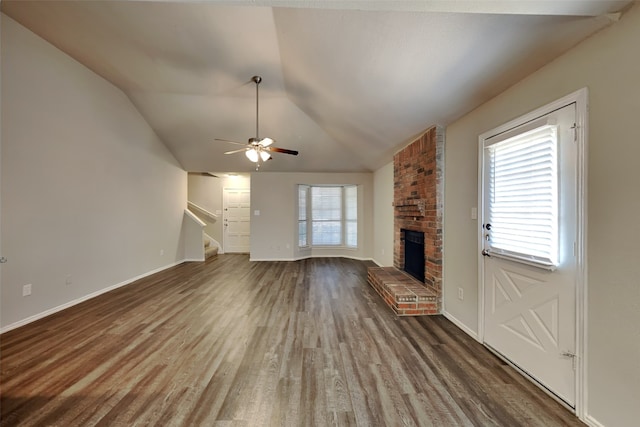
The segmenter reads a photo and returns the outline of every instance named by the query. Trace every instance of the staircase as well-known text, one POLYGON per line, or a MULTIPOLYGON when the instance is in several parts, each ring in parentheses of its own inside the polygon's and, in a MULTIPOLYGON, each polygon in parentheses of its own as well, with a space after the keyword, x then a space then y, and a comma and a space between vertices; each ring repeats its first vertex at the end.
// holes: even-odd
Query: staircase
POLYGON ((218 244, 213 244, 214 240, 208 235, 204 232, 204 239, 205 261, 213 257, 217 256, 219 249, 220 248, 216 245, 218 244))

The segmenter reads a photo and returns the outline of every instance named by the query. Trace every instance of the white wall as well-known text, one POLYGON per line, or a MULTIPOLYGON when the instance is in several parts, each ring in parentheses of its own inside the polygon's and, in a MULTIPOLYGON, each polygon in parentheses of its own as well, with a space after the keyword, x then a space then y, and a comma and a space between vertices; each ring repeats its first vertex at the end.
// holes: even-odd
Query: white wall
POLYGON ((251 260, 291 260, 309 257, 342 256, 360 259, 372 259, 373 239, 372 235, 373 217, 373 175, 369 173, 280 173, 259 172, 251 174, 251 260), (297 245, 297 222, 298 218, 297 203, 297 184, 321 185, 330 184, 354 184, 359 186, 358 229, 358 249, 347 249, 325 248, 310 250, 300 250, 297 245), (260 216, 255 215, 256 210, 260 210, 260 216))
POLYGON ((186 206, 187 175, 122 92, 106 81, 7 17, 2 14, 2 133, 1 196, 2 200, 1 227, 3 253, 10 261, 2 266, 1 313, 0 324, 5 330, 18 322, 177 262, 184 258, 181 230, 183 211, 186 206), (23 284, 32 284, 32 296, 22 297, 23 284))
POLYGON ((393 266, 394 234, 394 209, 393 205, 394 195, 394 178, 393 161, 374 172, 373 181, 374 188, 373 219, 373 258, 376 263, 381 266, 393 266))
POLYGON ((197 217, 194 213, 189 210, 185 210, 183 216, 182 231, 184 250, 184 257, 185 261, 204 261, 205 259, 204 241, 203 228, 205 227, 205 223, 197 217))
POLYGON ((640 305, 640 191, 640 169, 637 164, 640 157, 640 56, 637 51, 640 40, 640 6, 636 5, 621 21, 600 32, 484 105, 449 126, 446 133, 444 264, 445 309, 472 331, 477 331, 478 284, 477 275, 477 222, 470 219, 469 210, 477 204, 477 159, 479 134, 583 87, 589 88, 588 217, 588 381, 588 412, 590 421, 611 427, 637 425, 640 414, 640 305), (465 301, 455 299, 458 286, 464 289, 465 301))

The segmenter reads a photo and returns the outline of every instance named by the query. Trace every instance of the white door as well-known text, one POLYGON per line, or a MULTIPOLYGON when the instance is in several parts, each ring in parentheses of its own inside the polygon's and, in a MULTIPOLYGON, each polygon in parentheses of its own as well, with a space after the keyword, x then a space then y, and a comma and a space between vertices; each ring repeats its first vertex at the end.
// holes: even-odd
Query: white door
POLYGON ((223 240, 224 252, 246 253, 250 252, 250 189, 224 189, 223 196, 223 225, 224 229, 223 240))
POLYGON ((575 365, 576 343, 576 293, 577 263, 575 254, 577 241, 577 145, 575 141, 576 105, 571 104, 507 131, 483 139, 482 238, 484 269, 484 342, 569 405, 575 408, 576 388, 575 365), (540 147, 540 141, 548 137, 546 148, 515 148, 508 146, 525 138, 537 139, 527 147, 540 147), (522 171, 523 163, 535 163, 539 157, 549 162, 522 171), (549 187, 537 183, 546 179, 549 187), (518 202, 516 197, 523 197, 524 202, 518 202), (525 195, 513 196, 522 190, 525 195), (511 237, 519 232, 521 237, 511 237), (503 154, 494 154, 501 149, 503 154))

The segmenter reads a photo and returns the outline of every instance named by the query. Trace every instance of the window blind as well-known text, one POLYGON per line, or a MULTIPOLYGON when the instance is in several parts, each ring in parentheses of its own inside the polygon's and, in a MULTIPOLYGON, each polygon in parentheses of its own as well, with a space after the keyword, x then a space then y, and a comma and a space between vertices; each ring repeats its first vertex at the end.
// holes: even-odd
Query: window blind
POLYGON ((311 197, 312 245, 342 245, 342 187, 321 187, 313 186, 311 189, 311 197))
POLYGON ((344 186, 345 202, 345 245, 349 247, 357 247, 357 186, 344 186))
POLYGON ((349 248, 358 248, 358 185, 319 186, 299 184, 298 189, 298 247, 329 246, 341 246, 349 248))
POLYGON ((491 253, 524 260, 549 266, 558 266, 558 185, 557 162, 557 125, 545 125, 489 146, 489 180, 488 221, 490 225, 488 245, 491 253))
POLYGON ((307 229, 308 225, 307 214, 307 203, 309 188, 309 186, 304 185, 300 185, 298 193, 298 247, 304 247, 308 246, 307 229))

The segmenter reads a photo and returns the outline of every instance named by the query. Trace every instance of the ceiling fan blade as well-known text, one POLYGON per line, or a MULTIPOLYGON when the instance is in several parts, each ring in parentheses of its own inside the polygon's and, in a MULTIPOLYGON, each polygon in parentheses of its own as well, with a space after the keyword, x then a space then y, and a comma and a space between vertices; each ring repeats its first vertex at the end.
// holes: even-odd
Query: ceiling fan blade
POLYGON ((294 150, 287 149, 270 146, 268 147, 264 147, 264 150, 268 151, 281 153, 293 155, 298 155, 298 151, 294 150))
POLYGON ((230 143, 240 145, 246 146, 247 145, 246 143, 242 143, 234 141, 223 139, 215 138, 215 141, 218 141, 230 143))
POLYGON ((242 148, 244 149, 240 149, 224 152, 224 154, 232 154, 245 151, 248 149, 246 148, 242 148))

